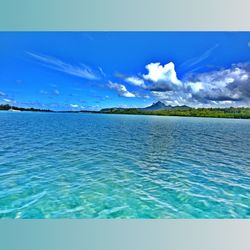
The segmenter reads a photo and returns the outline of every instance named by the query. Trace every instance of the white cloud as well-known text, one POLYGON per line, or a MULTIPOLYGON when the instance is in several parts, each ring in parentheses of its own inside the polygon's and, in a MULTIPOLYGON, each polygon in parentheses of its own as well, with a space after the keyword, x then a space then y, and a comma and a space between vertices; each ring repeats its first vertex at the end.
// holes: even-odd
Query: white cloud
POLYGON ((148 87, 150 88, 149 89, 153 91, 169 91, 177 88, 182 86, 182 82, 177 78, 177 75, 175 70, 175 66, 173 62, 169 62, 169 63, 162 66, 159 62, 157 63, 151 63, 145 66, 148 71, 148 74, 143 75, 144 79, 148 81, 154 83, 148 87))
POLYGON ((153 91, 152 93, 155 98, 156 99, 161 101, 168 105, 190 105, 195 106, 196 102, 196 100, 192 100, 192 96, 189 94, 182 91, 175 91, 159 92, 155 92, 153 91))
POLYGON ((0 96, 5 96, 6 94, 4 92, 0 91, 0 96))
POLYGON ((41 55, 30 52, 27 52, 28 56, 29 55, 38 61, 44 64, 44 66, 48 67, 55 70, 66 73, 67 74, 76 76, 82 78, 90 80, 95 80, 99 79, 99 76, 89 67, 83 64, 81 64, 78 66, 67 63, 57 58, 45 55, 41 55))
POLYGON ((11 102, 11 100, 9 99, 5 99, 4 97, 3 101, 7 102, 11 102))
POLYGON ((150 90, 153 96, 157 99, 163 101, 168 104, 175 105, 185 105, 198 106, 202 105, 223 106, 229 105, 236 106, 250 106, 250 63, 243 63, 235 64, 228 68, 203 73, 199 73, 188 75, 181 80, 178 79, 174 68, 174 64, 170 63, 164 66, 158 64, 150 64, 146 66, 149 72, 144 78, 150 80, 145 89, 150 90))
POLYGON ((131 76, 126 78, 125 77, 125 81, 135 86, 143 87, 145 86, 144 81, 143 79, 133 76, 131 76))
POLYGON ((110 81, 109 82, 108 87, 117 91, 120 96, 131 98, 132 97, 136 97, 136 95, 128 91, 124 85, 116 83, 114 83, 110 81))
MULTIPOLYGON (((201 73, 195 73, 186 75, 183 79, 178 79, 174 63, 170 62, 162 66, 160 63, 151 63, 145 66, 149 73, 143 75, 143 79, 137 77, 125 77, 124 79, 128 82, 139 87, 144 91, 150 91, 153 97, 166 103, 173 105, 205 106, 223 106, 230 105, 234 106, 241 105, 250 105, 250 63, 245 63, 235 64, 228 68, 201 73), (142 81, 144 79, 146 82, 142 81)), ((120 96, 133 97, 143 97, 147 94, 135 94, 128 91, 124 85, 110 82, 109 87, 114 89, 118 92, 120 96)), ((215 48, 211 48, 203 57, 204 57, 215 48)))
POLYGON ((215 101, 219 102, 230 101, 237 101, 250 98, 250 80, 249 82, 250 75, 250 71, 247 65, 240 64, 238 65, 233 65, 229 68, 200 74, 196 74, 193 78, 184 83, 186 90, 191 92, 193 95, 193 97, 198 99, 201 101, 215 101))
POLYGON ((177 85, 181 83, 180 82, 177 78, 177 76, 175 70, 175 66, 173 62, 169 62, 163 66, 159 63, 151 63, 145 66, 148 71, 148 74, 143 76, 145 79, 153 82, 164 81, 169 81, 177 85))
POLYGON ((80 106, 77 104, 71 104, 69 105, 73 108, 78 108, 80 106))
POLYGON ((201 82, 188 82, 187 84, 186 82, 186 86, 190 87, 194 94, 195 93, 196 93, 204 89, 205 88, 203 83, 201 82))

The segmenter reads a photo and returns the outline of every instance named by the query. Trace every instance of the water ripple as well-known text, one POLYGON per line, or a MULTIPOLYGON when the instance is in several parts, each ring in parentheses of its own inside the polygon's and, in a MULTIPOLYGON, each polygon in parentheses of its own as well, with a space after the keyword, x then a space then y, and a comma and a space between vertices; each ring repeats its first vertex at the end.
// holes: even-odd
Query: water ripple
POLYGON ((213 119, 169 117, 79 114, 11 113, 1 112, 0 120, 0 218, 250 218, 250 120, 213 119))

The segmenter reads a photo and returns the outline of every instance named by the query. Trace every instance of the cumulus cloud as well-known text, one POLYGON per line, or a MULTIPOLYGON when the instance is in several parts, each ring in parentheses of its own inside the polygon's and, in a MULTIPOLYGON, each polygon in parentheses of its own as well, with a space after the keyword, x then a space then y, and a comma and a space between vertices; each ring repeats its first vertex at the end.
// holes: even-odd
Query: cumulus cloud
POLYGON ((128 91, 124 85, 116 83, 114 83, 110 81, 109 80, 108 87, 111 89, 113 89, 117 91, 120 96, 131 98, 132 97, 136 97, 136 95, 128 91))
POLYGON ((40 62, 45 66, 58 71, 71 75, 90 80, 97 80, 99 79, 99 75, 95 72, 88 66, 84 64, 77 65, 73 65, 69 63, 67 63, 57 58, 51 56, 45 55, 36 54, 31 52, 26 52, 27 54, 36 60, 40 62))
MULTIPOLYGON (((142 93, 138 92, 132 93, 128 91, 125 85, 109 82, 109 87, 116 90, 120 96, 131 97, 138 97, 145 98, 145 96, 152 96, 156 99, 172 105, 209 106, 224 106, 228 105, 235 106, 250 106, 250 62, 234 64, 227 68, 199 73, 186 74, 182 79, 178 78, 178 72, 176 72, 174 63, 170 62, 164 65, 158 62, 159 63, 151 63, 145 66, 148 72, 146 74, 142 74, 142 78, 135 76, 120 76, 127 82, 141 89, 142 93)), ((202 59, 206 58, 217 46, 213 47, 203 54, 202 59)))
POLYGON ((185 91, 192 93, 192 97, 202 102, 217 101, 215 102, 228 101, 250 101, 250 69, 249 64, 233 64, 230 68, 199 74, 193 76, 185 82, 185 91))
POLYGON ((182 80, 178 79, 174 64, 171 62, 163 66, 158 63, 152 63, 146 66, 149 74, 143 75, 144 79, 148 81, 146 87, 156 99, 160 100, 168 104, 179 105, 188 105, 195 106, 204 105, 221 106, 230 105, 234 106, 245 105, 249 106, 250 102, 250 63, 242 63, 234 64, 230 67, 226 69, 221 69, 203 73, 199 73, 186 75, 182 80))
POLYGON ((151 83, 151 84, 147 86, 148 89, 152 91, 158 91, 160 92, 171 91, 175 89, 179 88, 182 86, 182 82, 177 78, 177 75, 175 70, 175 66, 173 62, 169 62, 168 64, 162 65, 159 62, 155 63, 151 63, 145 66, 148 71, 148 74, 144 74, 143 77, 146 80, 151 83))
MULTIPOLYGON (((147 95, 147 92, 156 99, 171 105, 208 106, 250 106, 250 62, 234 64, 227 68, 213 70, 201 73, 190 73, 185 75, 182 79, 178 78, 178 72, 176 72, 174 63, 170 62, 164 65, 158 62, 156 63, 151 63, 145 66, 148 72, 146 74, 142 74, 142 78, 135 76, 131 77, 124 76, 123 79, 127 82, 136 86, 142 90, 142 95, 137 90, 137 94, 129 92, 124 85, 113 83, 110 82, 109 87, 117 90, 119 95, 129 97, 143 97, 147 95)), ((197 58, 193 61, 193 65, 209 56, 212 51, 218 46, 216 45, 204 53, 201 58, 197 58)))

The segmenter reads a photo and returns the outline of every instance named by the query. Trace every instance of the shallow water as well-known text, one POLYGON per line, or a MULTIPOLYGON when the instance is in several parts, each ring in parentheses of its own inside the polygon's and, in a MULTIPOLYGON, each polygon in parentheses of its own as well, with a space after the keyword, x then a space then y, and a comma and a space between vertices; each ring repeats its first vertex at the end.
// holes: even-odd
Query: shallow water
POLYGON ((121 115, 42 113, 22 112, 18 113, 0 112, 0 218, 7 218, 250 218, 250 120, 144 116, 121 115))

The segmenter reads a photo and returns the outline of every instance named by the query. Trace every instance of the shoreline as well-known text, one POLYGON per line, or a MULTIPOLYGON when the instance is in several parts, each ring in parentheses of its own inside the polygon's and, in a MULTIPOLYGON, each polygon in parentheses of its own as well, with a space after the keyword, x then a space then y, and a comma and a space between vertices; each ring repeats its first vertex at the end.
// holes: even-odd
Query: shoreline
POLYGON ((227 119, 249 120, 250 118, 250 117, 240 117, 222 116, 224 117, 216 116, 201 116, 203 115, 197 116, 193 115, 169 114, 161 114, 153 113, 155 114, 149 113, 151 114, 143 113, 128 113, 124 112, 118 113, 119 112, 114 113, 110 112, 111 113, 106 112, 94 111, 41 111, 43 110, 39 111, 26 110, 18 112, 15 112, 7 110, 0 110, 0 114, 1 112, 12 113, 46 113, 69 114, 95 114, 114 115, 127 115, 134 116, 149 116, 168 117, 175 117, 198 118, 208 118, 227 119))

